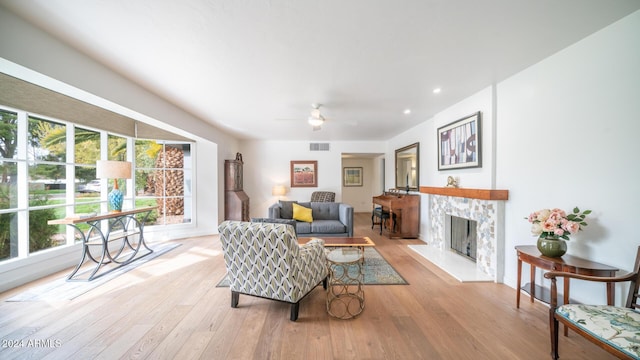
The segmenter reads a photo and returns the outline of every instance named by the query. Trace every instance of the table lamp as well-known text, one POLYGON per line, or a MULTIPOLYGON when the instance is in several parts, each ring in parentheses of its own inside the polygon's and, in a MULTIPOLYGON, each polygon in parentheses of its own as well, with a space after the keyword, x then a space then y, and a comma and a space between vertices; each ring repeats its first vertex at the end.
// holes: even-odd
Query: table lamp
POLYGON ((111 178, 114 179, 114 186, 112 190, 108 195, 108 199, 109 207, 112 212, 121 212, 122 208, 124 195, 118 188, 118 179, 131 179, 131 162, 121 161, 99 160, 96 164, 96 177, 99 179, 107 179, 111 178))
POLYGON ((285 195, 286 194, 286 190, 285 186, 281 185, 274 185, 272 189, 272 195, 274 196, 278 196, 279 198, 285 195))

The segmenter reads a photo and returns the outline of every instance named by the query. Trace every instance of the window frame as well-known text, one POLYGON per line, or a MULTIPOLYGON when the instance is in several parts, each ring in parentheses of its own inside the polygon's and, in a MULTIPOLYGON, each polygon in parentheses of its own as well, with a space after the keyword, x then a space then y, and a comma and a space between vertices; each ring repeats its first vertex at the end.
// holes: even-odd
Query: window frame
MULTIPOLYGON (((108 159, 108 140, 111 135, 126 139, 127 144, 126 155, 128 161, 132 161, 135 170, 135 138, 130 136, 93 128, 62 119, 58 119, 3 105, 0 105, 0 110, 17 114, 17 150, 12 158, 0 158, 1 162, 10 162, 16 164, 16 177, 17 197, 16 206, 5 209, 0 209, 0 214, 12 213, 16 214, 17 249, 16 256, 11 256, 13 249, 10 248, 9 257, 0 258, 0 266, 4 268, 5 264, 29 258, 50 252, 67 252, 69 247, 76 245, 74 229, 66 226, 65 234, 66 240, 63 244, 42 249, 31 253, 29 249, 29 212, 45 209, 64 209, 66 216, 74 213, 77 205, 84 202, 77 202, 75 167, 88 165, 76 163, 75 154, 75 130, 79 128, 98 132, 100 137, 100 159, 108 159), (58 123, 66 126, 66 159, 62 162, 54 162, 30 159, 28 142, 30 118, 58 123), (65 166, 65 175, 62 181, 66 184, 63 204, 52 204, 33 206, 29 206, 29 164, 52 164, 65 166)), ((189 223, 169 224, 148 224, 149 232, 188 226, 195 227, 195 189, 191 188, 188 202, 184 201, 185 211, 188 203, 191 216, 189 223)), ((153 139, 157 142, 176 144, 188 144, 190 153, 188 166, 185 161, 182 171, 188 170, 192 173, 191 184, 194 184, 195 152, 195 142, 153 139)), ((127 180, 125 199, 131 205, 136 203, 135 178, 127 180)), ((99 199, 90 203, 99 205, 102 213, 107 211, 107 195, 108 189, 103 184, 99 199)), ((183 193, 182 197, 186 200, 187 196, 183 193)))

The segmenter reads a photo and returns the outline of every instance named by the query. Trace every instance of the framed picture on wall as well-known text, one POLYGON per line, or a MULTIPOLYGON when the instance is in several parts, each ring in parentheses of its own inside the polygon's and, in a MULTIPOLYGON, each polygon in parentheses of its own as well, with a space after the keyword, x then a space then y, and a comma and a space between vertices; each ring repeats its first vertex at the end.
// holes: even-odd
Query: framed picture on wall
POLYGON ((318 187, 317 174, 317 161, 296 160, 290 162, 291 187, 318 187))
POLYGON ((363 167, 343 167, 343 186, 348 187, 363 186, 363 167))
POLYGON ((438 170, 445 170, 467 168, 481 167, 481 112, 478 112, 458 120, 439 128, 437 132, 438 156, 438 170))

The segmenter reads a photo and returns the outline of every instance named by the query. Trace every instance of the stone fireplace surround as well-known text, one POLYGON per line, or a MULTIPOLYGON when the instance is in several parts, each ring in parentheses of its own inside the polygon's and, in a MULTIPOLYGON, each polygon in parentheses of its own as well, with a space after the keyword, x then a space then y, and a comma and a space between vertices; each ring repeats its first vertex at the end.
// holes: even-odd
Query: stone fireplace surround
POLYGON ((432 262, 461 281, 490 281, 502 283, 504 274, 504 201, 508 199, 508 190, 494 190, 447 188, 420 187, 420 192, 429 194, 429 232, 426 239, 427 245, 420 245, 413 248, 432 262), (475 263, 451 251, 445 240, 445 233, 446 215, 456 216, 477 221, 477 258, 475 263))

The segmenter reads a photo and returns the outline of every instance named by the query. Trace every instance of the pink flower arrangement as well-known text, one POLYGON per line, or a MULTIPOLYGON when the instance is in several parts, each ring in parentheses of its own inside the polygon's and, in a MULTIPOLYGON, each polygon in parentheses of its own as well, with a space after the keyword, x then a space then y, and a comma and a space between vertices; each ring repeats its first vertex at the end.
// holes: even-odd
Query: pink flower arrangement
POLYGON ((567 215, 566 212, 560 209, 543 209, 531 213, 527 219, 532 225, 531 231, 533 235, 542 238, 549 238, 569 240, 569 236, 574 234, 581 230, 583 226, 588 226, 584 220, 586 216, 591 213, 591 209, 580 212, 579 208, 575 207, 572 213, 567 215))

